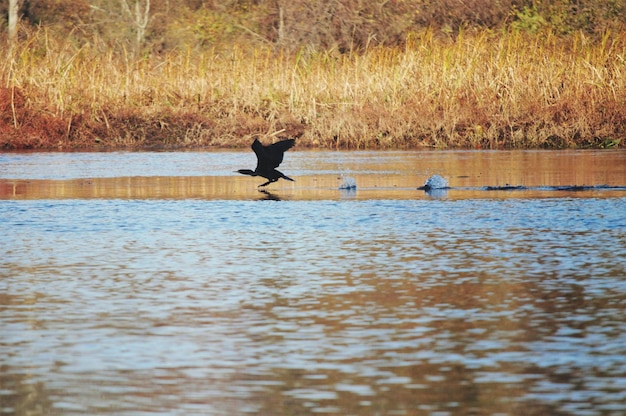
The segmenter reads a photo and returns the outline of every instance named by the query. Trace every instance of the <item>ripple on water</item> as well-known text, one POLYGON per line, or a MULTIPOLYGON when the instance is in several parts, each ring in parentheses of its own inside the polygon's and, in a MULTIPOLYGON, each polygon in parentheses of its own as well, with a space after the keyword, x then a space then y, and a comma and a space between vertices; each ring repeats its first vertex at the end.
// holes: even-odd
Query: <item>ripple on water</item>
POLYGON ((601 414, 624 411, 625 369, 626 231, 623 199, 563 199, 556 200, 282 201, 123 200, 3 201, 0 205, 2 244, 0 274, 3 363, 13 405, 27 405, 33 386, 38 386, 35 402, 61 413, 202 413, 206 414, 373 413, 379 409, 400 413, 420 407, 453 413, 469 407, 488 413, 504 413, 530 406, 539 413, 562 412, 601 414))

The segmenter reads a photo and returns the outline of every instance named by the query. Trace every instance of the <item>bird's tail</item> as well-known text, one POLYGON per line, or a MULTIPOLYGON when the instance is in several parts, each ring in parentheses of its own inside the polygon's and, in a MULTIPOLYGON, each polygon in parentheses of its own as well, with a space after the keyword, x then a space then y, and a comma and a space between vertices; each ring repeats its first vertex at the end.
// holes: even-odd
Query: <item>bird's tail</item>
POLYGON ((295 182, 295 180, 285 175, 281 172, 279 171, 275 171, 278 172, 281 176, 281 178, 291 181, 295 182))

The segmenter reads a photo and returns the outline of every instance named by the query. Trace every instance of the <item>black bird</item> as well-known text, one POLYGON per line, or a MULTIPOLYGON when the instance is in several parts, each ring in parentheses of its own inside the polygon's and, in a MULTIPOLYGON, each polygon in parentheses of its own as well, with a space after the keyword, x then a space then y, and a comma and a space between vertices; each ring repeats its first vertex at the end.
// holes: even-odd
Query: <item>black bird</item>
POLYGON ((241 169, 236 172, 252 176, 260 176, 269 180, 258 187, 262 187, 277 181, 281 178, 291 181, 295 181, 276 169, 283 160, 284 152, 293 147, 295 143, 295 139, 289 139, 265 146, 256 138, 251 147, 257 157, 257 165, 254 171, 247 169, 241 169))

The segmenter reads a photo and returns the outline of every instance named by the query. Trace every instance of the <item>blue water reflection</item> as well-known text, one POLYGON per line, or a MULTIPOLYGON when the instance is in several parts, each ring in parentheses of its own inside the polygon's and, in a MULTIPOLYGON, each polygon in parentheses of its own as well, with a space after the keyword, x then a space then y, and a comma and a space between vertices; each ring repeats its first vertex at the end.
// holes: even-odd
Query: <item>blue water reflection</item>
POLYGON ((346 200, 329 201, 103 200, 57 200, 1 201, 0 206, 0 280, 1 414, 25 414, 37 411, 59 414, 362 414, 620 414, 626 410, 626 201, 622 198, 593 199, 419 200, 346 200))

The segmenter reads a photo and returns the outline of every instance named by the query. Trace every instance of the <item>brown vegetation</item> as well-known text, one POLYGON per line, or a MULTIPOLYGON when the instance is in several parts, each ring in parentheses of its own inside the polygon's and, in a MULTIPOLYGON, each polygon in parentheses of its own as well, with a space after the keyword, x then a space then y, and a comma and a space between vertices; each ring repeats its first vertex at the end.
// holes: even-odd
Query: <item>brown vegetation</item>
MULTIPOLYGON (((142 46, 135 37, 116 39, 97 23, 97 9, 77 6, 71 20, 62 17, 69 12, 56 3, 31 0, 29 17, 40 23, 48 16, 49 24, 35 28, 22 24, 19 42, 2 52, 0 67, 0 149, 182 148, 247 146, 253 136, 300 137, 299 145, 332 148, 400 148, 419 147, 518 148, 617 147, 626 132, 626 32, 621 31, 609 14, 620 11, 601 2, 584 10, 585 1, 578 1, 577 21, 567 13, 560 21, 554 9, 569 2, 549 2, 551 13, 510 0, 489 9, 482 0, 474 0, 471 14, 452 1, 429 7, 419 1, 396 1, 387 6, 365 6, 349 1, 314 5, 309 2, 236 2, 225 8, 189 3, 171 19, 168 2, 153 1, 153 17, 142 46), (89 18, 98 31, 89 33, 80 23, 89 18), (59 21, 75 21, 72 32, 58 27, 59 21), (293 24, 296 14, 318 26, 293 24), (445 3, 450 5, 443 16, 435 13, 445 3), (602 22, 603 31, 596 34, 598 22, 602 22)), ((121 18, 116 24, 132 29, 132 24, 121 18)))

